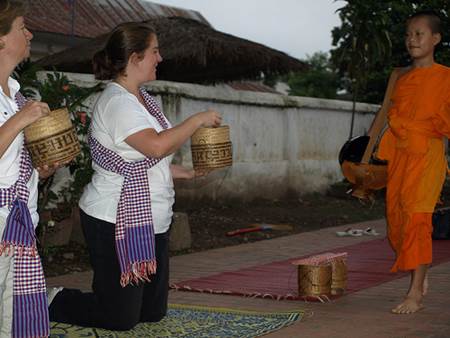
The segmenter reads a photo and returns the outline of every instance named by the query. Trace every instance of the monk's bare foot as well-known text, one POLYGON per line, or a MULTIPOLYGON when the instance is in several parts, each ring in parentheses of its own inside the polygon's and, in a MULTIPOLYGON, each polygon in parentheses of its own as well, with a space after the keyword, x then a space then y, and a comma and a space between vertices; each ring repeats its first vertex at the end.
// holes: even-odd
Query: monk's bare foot
POLYGON ((422 294, 423 296, 427 295, 429 287, 428 275, 428 271, 427 274, 425 276, 423 284, 423 289, 422 294))
POLYGON ((416 312, 422 309, 423 308, 422 301, 422 297, 407 296, 403 302, 396 307, 391 310, 392 313, 399 314, 411 314, 416 312))

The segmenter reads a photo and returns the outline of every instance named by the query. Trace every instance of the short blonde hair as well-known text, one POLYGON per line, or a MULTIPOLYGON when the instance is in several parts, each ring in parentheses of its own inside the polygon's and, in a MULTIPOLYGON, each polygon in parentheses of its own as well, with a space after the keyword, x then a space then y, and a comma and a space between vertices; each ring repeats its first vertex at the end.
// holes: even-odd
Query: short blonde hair
POLYGON ((16 1, 4 0, 0 0, 0 36, 3 36, 9 33, 12 27, 12 23, 17 17, 24 16, 26 12, 26 7, 22 2, 16 1))

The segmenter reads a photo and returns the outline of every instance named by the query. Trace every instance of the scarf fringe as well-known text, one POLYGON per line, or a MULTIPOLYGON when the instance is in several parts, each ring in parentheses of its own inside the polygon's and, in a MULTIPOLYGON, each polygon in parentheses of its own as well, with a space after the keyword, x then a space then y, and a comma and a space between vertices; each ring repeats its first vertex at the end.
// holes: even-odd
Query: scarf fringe
POLYGON ((29 256, 34 257, 38 256, 38 251, 35 245, 31 247, 23 245, 10 242, 3 242, 1 243, 0 244, 0 255, 2 255, 6 252, 6 256, 13 256, 16 254, 21 257, 24 256, 29 256))
POLYGON ((128 284, 135 285, 141 282, 151 282, 150 275, 157 273, 156 272, 156 259, 151 261, 141 262, 136 262, 131 264, 130 271, 121 273, 120 285, 125 288, 128 284))

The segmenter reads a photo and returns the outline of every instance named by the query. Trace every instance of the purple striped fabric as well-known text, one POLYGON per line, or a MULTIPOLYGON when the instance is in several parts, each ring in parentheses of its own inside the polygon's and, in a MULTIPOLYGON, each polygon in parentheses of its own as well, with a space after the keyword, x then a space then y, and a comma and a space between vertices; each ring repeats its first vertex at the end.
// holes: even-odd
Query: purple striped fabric
POLYGON ((157 103, 153 97, 143 88, 139 88, 140 94, 143 99, 145 103, 146 108, 152 116, 156 118, 158 122, 163 129, 167 129, 169 126, 165 117, 161 111, 157 103))
MULTIPOLYGON (((100 144, 90 133, 88 137, 92 159, 97 165, 104 169, 118 174, 124 177, 123 183, 117 210, 115 233, 116 249, 121 271, 121 277, 120 282, 122 286, 141 281, 150 281, 150 275, 156 273, 155 242, 152 217, 150 193, 147 170, 157 164, 162 159, 156 158, 147 158, 143 160, 134 162, 127 162, 121 156, 100 144)), ((147 111, 156 118, 163 129, 167 129, 169 125, 154 99, 143 89, 140 89, 140 94, 144 100, 147 111)))
MULTIPOLYGON (((31 217, 27 204, 29 192, 26 184, 31 177, 33 170, 29 153, 24 146, 21 153, 19 177, 15 184, 8 188, 0 190, 0 206, 8 206, 10 210, 0 244, 0 255, 4 253, 14 256, 13 307, 12 337, 16 338, 29 337, 47 337, 49 333, 49 319, 45 280, 41 263, 37 250, 35 232, 31 217)), ((19 92, 15 97, 20 110, 26 101, 19 92)))

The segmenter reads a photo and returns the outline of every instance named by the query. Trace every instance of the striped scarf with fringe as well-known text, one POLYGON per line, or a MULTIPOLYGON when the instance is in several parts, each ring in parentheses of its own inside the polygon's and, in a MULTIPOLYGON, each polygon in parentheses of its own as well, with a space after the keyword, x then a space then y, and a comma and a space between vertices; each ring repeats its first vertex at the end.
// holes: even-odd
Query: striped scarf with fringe
MULTIPOLYGON (((8 188, 0 189, 0 207, 8 206, 10 210, 0 244, 0 254, 12 255, 14 260, 13 297, 13 308, 12 337, 16 338, 29 337, 47 337, 49 333, 49 319, 45 280, 41 262, 37 251, 35 230, 27 204, 29 196, 27 184, 33 173, 33 169, 29 152, 23 147, 21 154, 19 177, 15 184, 8 188)), ((16 101, 20 110, 27 100, 20 94, 16 93, 16 101)))
MULTIPOLYGON (((105 147, 93 137, 90 130, 88 137, 92 160, 103 169, 121 175, 124 179, 117 209, 115 233, 116 250, 121 271, 120 284, 124 287, 129 284, 133 284, 142 281, 149 281, 151 275, 156 273, 155 239, 151 209, 151 201, 147 170, 157 164, 162 159, 158 158, 148 158, 134 162, 127 162, 117 153, 105 147)), ((167 121, 155 101, 144 89, 140 89, 140 94, 144 100, 147 111, 156 119, 163 129, 169 128, 167 121)))

